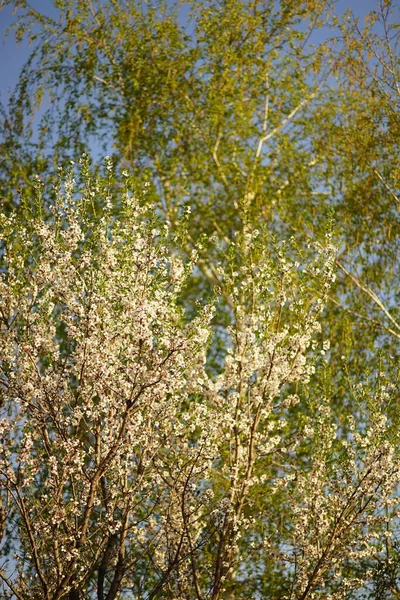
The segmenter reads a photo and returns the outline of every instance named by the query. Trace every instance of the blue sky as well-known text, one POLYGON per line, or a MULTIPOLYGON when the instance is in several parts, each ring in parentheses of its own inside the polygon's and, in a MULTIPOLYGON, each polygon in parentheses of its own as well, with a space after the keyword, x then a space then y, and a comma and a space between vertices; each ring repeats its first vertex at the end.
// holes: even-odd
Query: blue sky
MULTIPOLYGON (((5 32, 11 23, 18 17, 18 12, 14 15, 11 7, 7 6, 0 13, 0 98, 3 102, 7 100, 10 92, 16 84, 20 70, 29 55, 30 49, 28 43, 24 42, 17 45, 11 35, 5 42, 4 37, 5 32)), ((363 19, 366 14, 377 7, 378 0, 338 0, 337 5, 337 12, 342 13, 350 8, 356 16, 363 19)), ((48 12, 52 4, 51 0, 34 0, 30 3, 36 8, 43 12, 48 12)))

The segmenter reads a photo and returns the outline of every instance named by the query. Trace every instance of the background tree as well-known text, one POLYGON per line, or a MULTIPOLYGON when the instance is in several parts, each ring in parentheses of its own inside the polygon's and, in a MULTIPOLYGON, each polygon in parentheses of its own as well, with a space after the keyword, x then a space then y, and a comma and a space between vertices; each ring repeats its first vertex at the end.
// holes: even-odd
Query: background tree
MULTIPOLYGON (((394 4, 382 1, 362 26, 348 13, 342 22, 335 16, 330 2, 232 2, 187 2, 183 8, 173 2, 133 3, 56 2, 50 14, 42 14, 25 2, 19 2, 15 32, 16 38, 31 37, 34 51, 24 69, 4 119, 2 161, 4 194, 19 199, 16 189, 29 186, 32 173, 50 173, 52 163, 77 156, 93 143, 115 148, 113 159, 123 168, 127 166, 141 186, 146 179, 152 182, 151 196, 173 225, 183 204, 190 203, 192 210, 189 247, 200 233, 215 233, 222 239, 230 238, 233 232, 249 224, 267 223, 278 236, 295 234, 303 243, 320 231, 330 209, 334 208, 340 228, 340 263, 342 267, 337 290, 333 295, 332 318, 341 346, 362 337, 364 351, 388 343, 393 351, 399 331, 394 292, 398 287, 390 273, 397 273, 398 203, 397 133, 398 129, 398 44, 394 4), (43 114, 33 135, 31 119, 41 105, 43 114), (322 27, 330 26, 330 33, 320 43, 322 27), (379 296, 386 313, 374 297, 379 296)), ((214 281, 212 259, 199 263, 206 281, 214 281)), ((367 360, 366 353, 357 349, 352 358, 367 360)))

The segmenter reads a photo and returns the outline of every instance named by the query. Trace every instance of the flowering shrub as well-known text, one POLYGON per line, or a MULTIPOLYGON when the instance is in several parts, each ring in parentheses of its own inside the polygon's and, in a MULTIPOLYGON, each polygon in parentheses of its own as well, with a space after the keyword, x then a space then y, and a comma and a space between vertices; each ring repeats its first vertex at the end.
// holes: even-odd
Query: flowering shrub
POLYGON ((220 287, 214 299, 198 308, 189 320, 183 298, 197 260, 195 252, 186 260, 167 224, 162 224, 141 196, 122 194, 118 216, 113 213, 114 200, 106 186, 86 176, 80 189, 70 175, 46 203, 39 192, 36 206, 1 218, 1 357, 0 484, 4 558, 0 571, 1 587, 4 598, 82 599, 147 598, 191 599, 248 598, 339 598, 361 588, 374 574, 374 559, 388 546, 398 503, 393 493, 399 481, 398 457, 390 424, 382 410, 394 391, 387 382, 359 393, 364 419, 361 431, 351 419, 346 433, 334 424, 326 394, 308 398, 305 392, 330 345, 318 342, 319 321, 333 272, 335 250, 330 241, 313 247, 313 258, 293 262, 288 244, 276 244, 274 251, 268 249, 265 232, 245 231, 220 252, 220 262, 214 266, 220 287), (220 313, 230 322, 223 332, 224 352, 209 365, 220 313), (360 577, 358 566, 370 560, 368 576, 360 577))

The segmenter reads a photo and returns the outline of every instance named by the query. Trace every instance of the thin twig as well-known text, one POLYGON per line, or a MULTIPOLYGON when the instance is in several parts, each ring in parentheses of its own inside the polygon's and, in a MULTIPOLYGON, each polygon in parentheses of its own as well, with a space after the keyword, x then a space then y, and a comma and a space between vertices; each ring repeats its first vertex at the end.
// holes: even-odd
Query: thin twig
POLYGON ((394 318, 389 312, 377 295, 354 275, 347 270, 338 260, 336 263, 343 272, 363 291, 369 296, 382 311, 396 328, 400 331, 400 326, 394 318))
POLYGON ((352 310, 344 306, 339 302, 331 296, 327 296, 328 300, 330 301, 338 307, 343 310, 354 316, 366 321, 368 321, 377 326, 384 329, 397 338, 400 339, 400 334, 394 331, 394 330, 377 320, 352 310))
POLYGON ((382 183, 386 189, 395 200, 397 202, 398 206, 399 208, 400 206, 400 199, 390 187, 379 172, 377 171, 379 170, 375 169, 373 171, 382 183))

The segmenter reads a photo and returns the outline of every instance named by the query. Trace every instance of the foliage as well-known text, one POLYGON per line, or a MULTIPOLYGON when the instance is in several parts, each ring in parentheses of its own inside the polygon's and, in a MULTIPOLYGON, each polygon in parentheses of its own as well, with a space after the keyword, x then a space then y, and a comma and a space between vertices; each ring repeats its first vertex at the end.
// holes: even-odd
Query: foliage
MULTIPOLYGON (((235 230, 264 223, 278 236, 295 235, 305 247, 310 238, 318 237, 332 208, 340 225, 338 244, 340 272, 329 307, 328 325, 333 344, 346 345, 355 370, 385 344, 396 355, 399 336, 398 299, 399 214, 398 207, 398 30, 395 23, 395 4, 383 0, 362 26, 349 12, 341 19, 335 15, 330 2, 283 2, 229 0, 222 2, 153 2, 55 2, 51 10, 43 14, 24 1, 7 1, 18 9, 14 31, 17 39, 30 38, 33 49, 8 108, 4 108, 1 177, 5 200, 19 204, 18 188, 28 191, 34 174, 49 178, 54 160, 57 166, 93 146, 104 155, 114 146, 114 162, 131 173, 140 188, 150 180, 152 199, 174 227, 183 206, 190 202, 192 214, 185 248, 189 254, 200 234, 229 239, 235 230), (362 339, 363 349, 355 340, 362 339)), ((213 259, 207 247, 199 263, 204 286, 214 281, 213 259)), ((332 358, 343 354, 339 347, 332 358)))
POLYGON ((13 29, 17 40, 30 39, 32 52, 0 122, 0 176, 4 209, 2 247, 4 443, 4 484, 11 494, 3 496, 9 531, 3 548, 20 556, 2 572, 29 598, 32 585, 38 597, 76 597, 263 598, 398 598, 400 558, 397 528, 398 363, 399 357, 399 60, 395 1, 382 0, 362 23, 349 12, 340 17, 331 1, 214 0, 210 2, 56 0, 43 14, 24 0, 4 0, 18 11, 13 29), (84 159, 72 185, 68 164, 75 156, 109 154, 114 152, 103 176, 100 164, 84 159), (132 410, 125 404, 131 369, 145 386, 132 410), (30 518, 48 594, 39 579, 24 514, 30 518), (62 532, 68 567, 56 559, 55 538, 44 523, 62 532), (95 443, 111 453, 104 476, 95 443), (52 472, 45 444, 54 446, 58 472, 52 472), (86 478, 72 503, 72 482, 80 473, 86 478), (43 502, 39 486, 59 490, 43 502), (123 437, 113 447, 110 422, 123 437), (39 200, 37 174, 44 182, 45 197, 39 200), (24 447, 29 465, 19 467, 18 458, 24 447), (59 183, 58 164, 64 166, 64 187, 59 183), (48 377, 48 399, 39 384, 48 377), (91 373, 81 353, 94 360, 91 373), (76 440, 75 450, 66 448, 66 439, 76 440), (121 527, 113 533, 109 514, 121 527), (63 468, 69 454, 78 461, 63 468), (23 592, 22 575, 32 578, 23 592), (92 488, 96 505, 86 501, 92 488))

